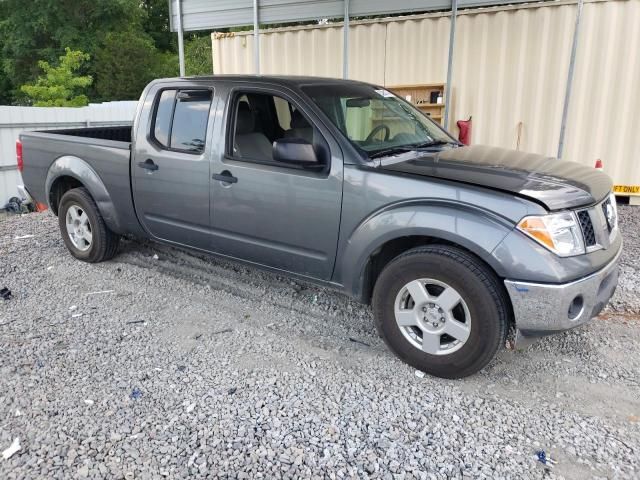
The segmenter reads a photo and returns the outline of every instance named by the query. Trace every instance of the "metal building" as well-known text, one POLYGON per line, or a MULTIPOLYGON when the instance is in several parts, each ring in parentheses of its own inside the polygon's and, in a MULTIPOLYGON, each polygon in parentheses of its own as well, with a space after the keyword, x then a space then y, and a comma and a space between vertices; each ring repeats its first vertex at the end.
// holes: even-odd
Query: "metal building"
POLYGON ((495 0, 461 1, 437 0, 392 2, 355 0, 315 2, 284 0, 230 2, 198 0, 173 0, 172 26, 176 31, 179 20, 184 30, 216 29, 225 26, 269 23, 327 17, 344 17, 382 13, 440 10, 432 13, 409 16, 226 34, 212 33, 214 73, 299 74, 354 78, 384 85, 446 82, 450 89, 447 99, 448 129, 455 133, 455 121, 473 115, 473 142, 520 149, 569 159, 593 166, 596 159, 603 159, 605 170, 625 194, 640 192, 640 145, 632 139, 640 124, 636 112, 640 106, 640 91, 636 88, 640 75, 640 0, 565 0, 528 3, 495 0))

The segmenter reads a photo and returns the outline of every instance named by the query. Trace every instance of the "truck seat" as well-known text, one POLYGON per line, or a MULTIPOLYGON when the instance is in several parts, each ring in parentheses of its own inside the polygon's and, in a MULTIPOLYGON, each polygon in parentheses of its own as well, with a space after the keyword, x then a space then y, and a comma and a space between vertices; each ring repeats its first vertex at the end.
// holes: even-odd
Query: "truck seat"
POLYGON ((292 129, 285 131, 285 137, 290 138, 300 138, 310 143, 313 143, 313 129, 303 115, 297 109, 292 113, 290 125, 292 129))
POLYGON ((262 132, 255 131, 255 117, 247 102, 239 102, 238 107, 236 121, 236 128, 234 142, 234 155, 243 158, 249 158, 267 160, 272 160, 272 144, 262 132))

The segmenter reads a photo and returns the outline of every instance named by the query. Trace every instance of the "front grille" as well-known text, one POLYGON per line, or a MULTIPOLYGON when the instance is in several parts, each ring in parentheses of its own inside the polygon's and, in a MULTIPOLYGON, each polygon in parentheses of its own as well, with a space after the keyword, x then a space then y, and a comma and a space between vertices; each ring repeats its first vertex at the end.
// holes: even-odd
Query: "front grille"
POLYGON ((595 234, 591 218, 587 210, 578 211, 577 214, 583 234, 586 248, 588 247, 596 245, 596 241, 595 234))

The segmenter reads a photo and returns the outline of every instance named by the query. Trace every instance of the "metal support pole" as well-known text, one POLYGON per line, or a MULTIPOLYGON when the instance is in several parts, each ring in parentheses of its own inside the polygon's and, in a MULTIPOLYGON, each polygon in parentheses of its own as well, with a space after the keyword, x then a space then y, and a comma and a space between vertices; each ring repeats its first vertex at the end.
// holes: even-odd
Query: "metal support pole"
POLYGON ((574 33, 568 74, 564 101, 561 124, 558 148, 557 158, 561 159, 563 151, 566 125, 570 103, 570 99, 572 88, 573 78, 575 65, 576 55, 578 44, 580 23, 583 7, 583 0, 578 0, 578 7, 576 17, 574 33))
POLYGON ((344 9, 343 32, 343 78, 346 79, 348 78, 349 50, 349 0, 344 0, 344 9))
POLYGON ((179 66, 180 76, 185 76, 185 68, 184 47, 183 32, 182 19, 181 4, 181 0, 176 0, 177 27, 178 41, 179 66))
POLYGON ((448 125, 451 101, 451 94, 453 66, 453 60, 455 41, 457 10, 457 0, 452 0, 450 34, 447 70, 446 90, 444 98, 445 105, 444 118, 444 128, 447 129, 448 125))
POLYGON ((259 7, 258 4, 258 0, 253 0, 253 9, 254 31, 254 68, 256 74, 260 74, 260 55, 259 32, 259 22, 258 11, 259 7))

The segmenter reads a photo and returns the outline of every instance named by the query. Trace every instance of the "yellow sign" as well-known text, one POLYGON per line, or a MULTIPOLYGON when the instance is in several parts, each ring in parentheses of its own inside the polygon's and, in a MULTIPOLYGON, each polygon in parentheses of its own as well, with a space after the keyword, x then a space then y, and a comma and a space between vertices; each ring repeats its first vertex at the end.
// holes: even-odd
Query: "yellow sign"
POLYGON ((627 185, 614 185, 613 189, 615 194, 628 195, 640 195, 640 185, 631 186, 627 185))

